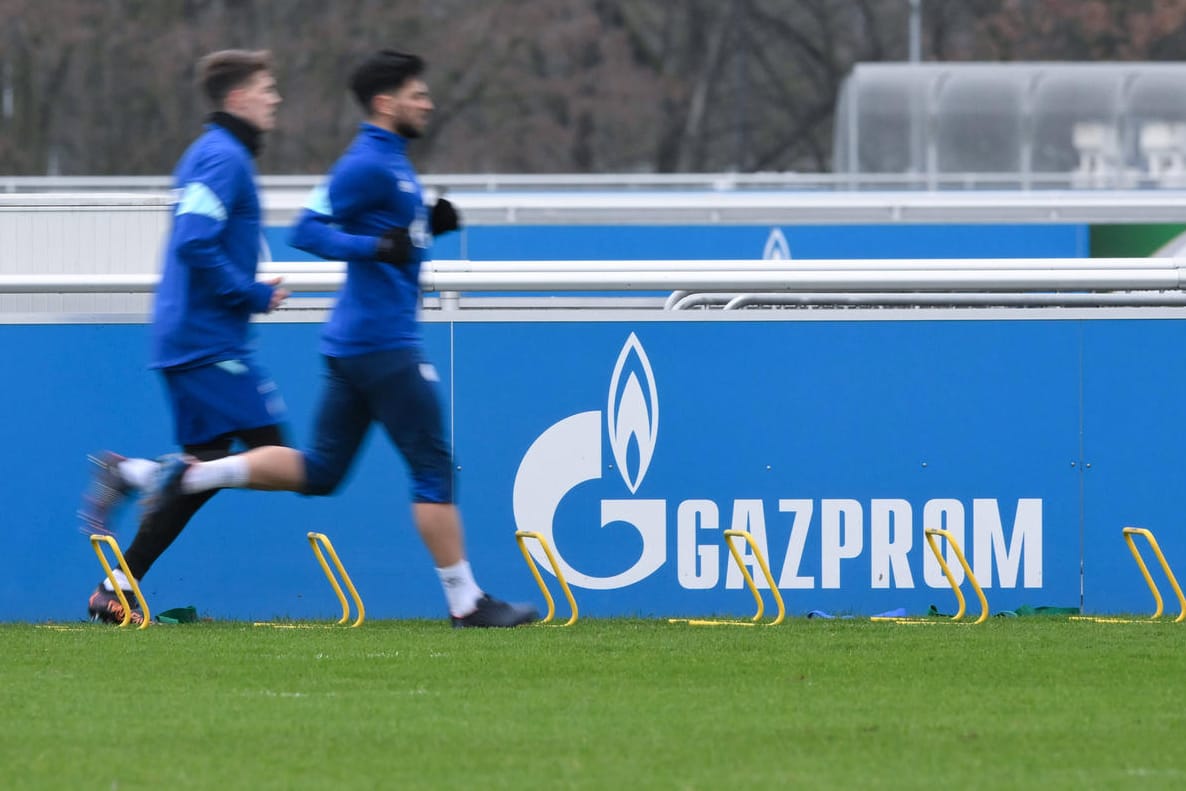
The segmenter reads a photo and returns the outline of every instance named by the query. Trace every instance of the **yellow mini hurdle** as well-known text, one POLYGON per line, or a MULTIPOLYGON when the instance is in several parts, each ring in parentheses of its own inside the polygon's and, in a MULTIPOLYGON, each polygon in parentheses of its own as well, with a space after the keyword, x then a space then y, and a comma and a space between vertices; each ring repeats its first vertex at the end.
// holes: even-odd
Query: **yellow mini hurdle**
POLYGON ((109 548, 129 583, 139 603, 143 618, 137 629, 146 629, 151 621, 151 614, 148 605, 136 580, 129 569, 123 554, 115 538, 109 535, 91 534, 90 539, 92 547, 102 566, 124 610, 124 616, 119 626, 124 629, 131 623, 132 609, 124 592, 114 576, 114 572, 103 549, 103 544, 109 548))
POLYGON ((1159 589, 1152 577, 1144 560, 1135 543, 1134 536, 1139 535, 1145 538, 1159 563, 1178 599, 1180 611, 1174 622, 1179 623, 1186 620, 1186 598, 1170 566, 1151 531, 1147 529, 1134 527, 1124 527, 1122 534, 1155 600, 1156 608, 1154 613, 1150 616, 1150 620, 1159 619, 1164 609, 1164 603, 1159 589))
POLYGON ((556 557, 546 539, 539 532, 519 530, 515 534, 516 540, 523 556, 533 576, 545 599, 547 606, 546 616, 539 622, 543 624, 551 624, 556 612, 554 599, 539 570, 536 562, 524 543, 526 539, 536 540, 543 550, 567 600, 571 614, 566 623, 554 625, 564 627, 573 625, 578 619, 578 607, 570 588, 560 568, 556 557))
MULTIPOLYGON (((960 564, 979 601, 981 611, 976 620, 970 624, 983 624, 989 617, 989 606, 985 595, 966 559, 961 547, 949 531, 936 528, 927 528, 924 532, 925 539, 938 562, 957 599, 958 607, 956 614, 951 617, 949 622, 961 623, 966 611, 966 602, 965 597, 950 568, 938 544, 936 537, 942 537, 947 541, 960 564)), ((945 623, 945 621, 925 618, 874 617, 870 620, 903 623, 945 623)))
POLYGON ((684 623, 694 626, 715 626, 722 625, 745 626, 754 626, 761 622, 765 611, 764 602, 752 575, 743 561, 733 539, 742 538, 747 542, 754 557, 767 582, 777 608, 777 613, 773 619, 764 624, 768 626, 775 626, 783 623, 785 616, 785 605, 780 592, 764 555, 749 532, 744 530, 725 530, 722 535, 732 557, 742 574, 746 584, 755 600, 757 609, 755 615, 747 621, 712 619, 669 619, 669 623, 684 623))
POLYGON ((351 627, 361 626, 365 619, 365 609, 361 597, 344 567, 327 535, 317 532, 308 532, 307 538, 314 554, 341 605, 342 614, 337 624, 346 624, 350 619, 351 609, 342 587, 326 559, 327 553, 338 575, 348 590, 357 610, 357 615, 351 627))

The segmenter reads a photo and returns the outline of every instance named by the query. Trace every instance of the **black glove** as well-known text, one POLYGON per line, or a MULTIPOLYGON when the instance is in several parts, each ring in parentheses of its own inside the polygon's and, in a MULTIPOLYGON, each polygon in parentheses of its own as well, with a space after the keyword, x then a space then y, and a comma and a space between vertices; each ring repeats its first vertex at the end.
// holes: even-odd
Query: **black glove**
POLYGON ((460 229, 462 225, 459 215, 451 202, 444 198, 438 198, 431 211, 429 224, 433 237, 452 231, 460 229))
POLYGON ((381 262, 397 265, 409 263, 413 256, 413 246, 407 228, 396 227, 389 230, 379 237, 374 258, 381 262))

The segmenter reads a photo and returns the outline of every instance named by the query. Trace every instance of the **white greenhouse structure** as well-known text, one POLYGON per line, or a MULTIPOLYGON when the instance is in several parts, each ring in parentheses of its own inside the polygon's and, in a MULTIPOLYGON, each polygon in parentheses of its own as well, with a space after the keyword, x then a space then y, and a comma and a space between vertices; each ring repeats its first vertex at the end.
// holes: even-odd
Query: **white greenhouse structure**
POLYGON ((834 166, 836 174, 848 174, 868 186, 880 175, 925 188, 1125 188, 1186 186, 1186 63, 1059 63, 860 63, 846 80, 840 96, 835 127, 834 166))

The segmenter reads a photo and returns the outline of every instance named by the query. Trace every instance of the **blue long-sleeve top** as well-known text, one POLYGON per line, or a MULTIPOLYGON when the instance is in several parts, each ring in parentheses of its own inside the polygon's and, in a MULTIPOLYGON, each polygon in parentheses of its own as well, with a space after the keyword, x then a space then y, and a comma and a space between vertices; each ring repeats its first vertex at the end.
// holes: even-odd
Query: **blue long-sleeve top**
POLYGON ((174 185, 178 198, 167 243, 161 277, 153 306, 151 366, 155 368, 184 368, 242 357, 249 352, 249 323, 252 313, 266 312, 274 289, 256 280, 261 234, 261 218, 252 153, 230 131, 212 122, 183 155, 174 172, 174 185))
POLYGON ((322 335, 321 352, 333 358, 421 345, 421 335, 418 322, 420 264, 427 259, 431 240, 420 183, 407 155, 405 138, 364 122, 350 146, 333 167, 326 186, 315 189, 290 236, 291 245, 326 259, 347 261, 347 278, 322 335), (378 238, 394 227, 407 228, 414 247, 412 261, 397 266, 375 260, 378 238))

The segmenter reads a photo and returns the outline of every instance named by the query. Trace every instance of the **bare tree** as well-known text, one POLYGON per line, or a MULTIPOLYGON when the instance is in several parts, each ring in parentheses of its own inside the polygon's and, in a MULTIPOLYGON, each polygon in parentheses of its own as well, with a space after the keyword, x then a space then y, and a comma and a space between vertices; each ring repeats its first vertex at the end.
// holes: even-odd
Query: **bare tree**
MULTIPOLYGON (((0 0, 0 173, 165 174, 198 131, 207 110, 194 85, 194 63, 205 51, 233 47, 273 49, 284 103, 259 165, 262 172, 321 174, 350 138, 361 116, 345 86, 351 66, 364 53, 384 46, 425 54, 437 109, 429 135, 417 143, 416 159, 426 172, 827 170, 830 164, 831 128, 841 84, 855 63, 906 57, 908 0, 340 0, 0 0)), ((924 57, 931 59, 1180 59, 1186 51, 1186 0, 924 0, 924 57)))
POLYGON ((1186 3, 1182 0, 980 0, 974 4, 974 45, 963 57, 1008 60, 1180 60, 1186 53, 1186 3))

